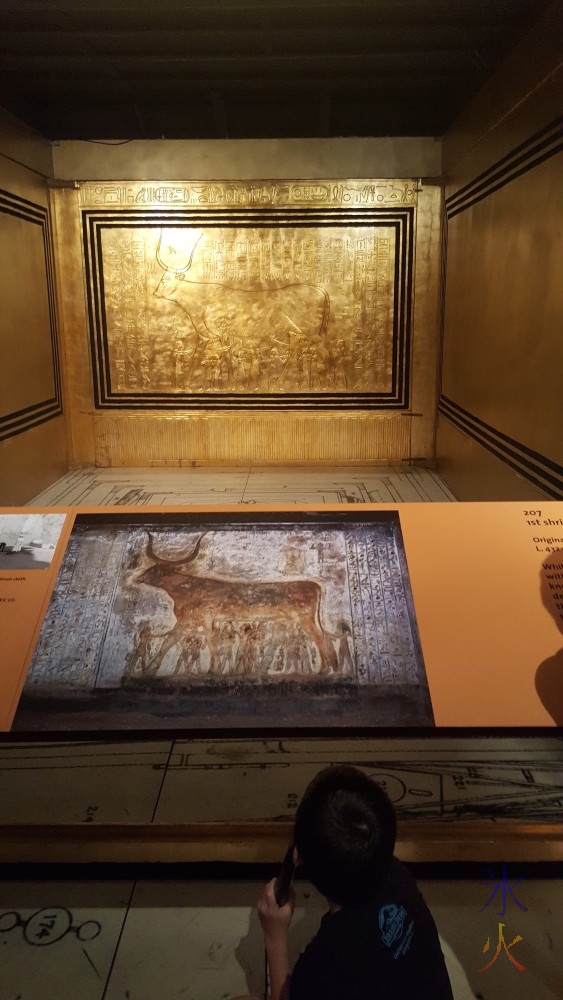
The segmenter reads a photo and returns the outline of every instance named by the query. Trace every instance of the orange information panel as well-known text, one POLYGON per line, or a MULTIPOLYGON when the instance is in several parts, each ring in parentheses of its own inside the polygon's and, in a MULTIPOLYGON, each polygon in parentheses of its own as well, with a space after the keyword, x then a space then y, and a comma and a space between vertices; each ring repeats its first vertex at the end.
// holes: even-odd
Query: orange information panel
POLYGON ((533 503, 285 506, 44 508, 0 509, 0 730, 22 733, 191 730, 362 730, 443 727, 544 727, 563 724, 563 502, 533 503))

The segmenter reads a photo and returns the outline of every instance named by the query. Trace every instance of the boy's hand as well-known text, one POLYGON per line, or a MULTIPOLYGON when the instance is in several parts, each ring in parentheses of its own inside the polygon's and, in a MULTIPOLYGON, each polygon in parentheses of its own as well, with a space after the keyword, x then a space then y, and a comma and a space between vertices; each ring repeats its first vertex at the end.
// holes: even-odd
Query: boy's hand
POLYGON ((292 918, 295 905, 295 893, 291 887, 288 902, 280 907, 276 902, 274 889, 276 880, 272 879, 264 888, 262 896, 258 901, 257 906, 258 916, 266 938, 286 937, 292 918))

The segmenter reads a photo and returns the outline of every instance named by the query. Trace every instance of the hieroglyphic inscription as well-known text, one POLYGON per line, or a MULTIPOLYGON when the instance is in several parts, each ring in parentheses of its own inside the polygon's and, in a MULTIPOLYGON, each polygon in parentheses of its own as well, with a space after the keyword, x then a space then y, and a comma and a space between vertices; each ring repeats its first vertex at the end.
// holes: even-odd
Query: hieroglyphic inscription
POLYGON ((108 294, 105 301, 109 325, 113 332, 112 343, 112 371, 117 391, 123 391, 128 388, 135 389, 149 388, 151 384, 150 364, 151 354, 147 340, 149 310, 147 303, 147 274, 151 272, 154 263, 147 259, 144 238, 133 230, 124 229, 116 231, 110 230, 104 245, 104 261, 107 255, 106 280, 110 282, 110 287, 119 291, 117 296, 108 294))
POLYGON ((246 207, 259 206, 286 207, 297 206, 352 207, 357 206, 414 205, 417 198, 417 183, 411 179, 386 180, 259 181, 233 182, 146 183, 129 181, 118 183, 88 183, 81 186, 79 196, 81 207, 118 206, 205 206, 246 207))
POLYGON ((99 669, 100 655, 108 619, 115 597, 111 581, 115 581, 122 563, 127 535, 126 529, 115 529, 111 545, 100 544, 95 532, 87 535, 72 533, 36 650, 34 662, 41 663, 41 670, 31 669, 28 675, 27 685, 30 691, 59 688, 84 692, 95 689, 99 669))
POLYGON ((368 530, 346 534, 346 546, 353 628, 359 677, 366 683, 403 684, 417 683, 419 658, 418 643, 410 618, 399 555, 399 542, 393 524, 381 529, 376 536, 368 530))

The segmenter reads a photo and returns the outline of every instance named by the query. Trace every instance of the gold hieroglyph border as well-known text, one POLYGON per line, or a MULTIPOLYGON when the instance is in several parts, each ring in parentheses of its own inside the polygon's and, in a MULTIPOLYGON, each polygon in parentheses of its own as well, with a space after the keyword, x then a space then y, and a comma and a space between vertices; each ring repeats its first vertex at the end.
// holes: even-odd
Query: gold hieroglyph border
POLYGON ((387 180, 298 180, 282 181, 268 180, 235 182, 229 181, 159 182, 114 182, 86 183, 80 186, 79 203, 81 208, 169 207, 232 208, 352 208, 407 206, 417 205, 418 183, 412 179, 391 179, 387 180))

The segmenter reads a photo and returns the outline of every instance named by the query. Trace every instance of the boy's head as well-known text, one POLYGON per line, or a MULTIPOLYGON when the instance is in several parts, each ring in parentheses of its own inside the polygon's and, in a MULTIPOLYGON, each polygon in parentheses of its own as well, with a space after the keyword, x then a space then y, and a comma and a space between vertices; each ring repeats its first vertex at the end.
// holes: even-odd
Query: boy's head
POLYGON ((363 772, 351 766, 328 767, 320 772, 307 787, 296 814, 294 834, 295 846, 307 876, 315 887, 329 899, 342 906, 358 906, 372 899, 386 877, 393 854, 396 832, 396 820, 393 806, 384 791, 363 772))

